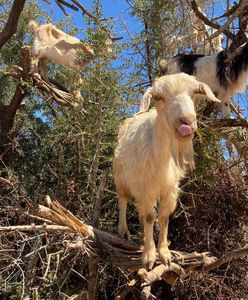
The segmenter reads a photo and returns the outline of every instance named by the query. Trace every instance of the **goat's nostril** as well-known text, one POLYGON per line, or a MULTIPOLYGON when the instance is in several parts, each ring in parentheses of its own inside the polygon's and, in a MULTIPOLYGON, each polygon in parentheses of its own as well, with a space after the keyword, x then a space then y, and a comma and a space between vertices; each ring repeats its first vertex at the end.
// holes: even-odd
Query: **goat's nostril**
POLYGON ((190 125, 189 121, 182 118, 179 119, 179 120, 181 124, 186 125, 190 125))
POLYGON ((195 123, 196 119, 195 117, 181 117, 179 120, 181 124, 185 125, 189 125, 190 126, 195 123))
POLYGON ((189 125, 189 126, 193 123, 193 119, 181 118, 180 119, 180 123, 184 125, 189 125))

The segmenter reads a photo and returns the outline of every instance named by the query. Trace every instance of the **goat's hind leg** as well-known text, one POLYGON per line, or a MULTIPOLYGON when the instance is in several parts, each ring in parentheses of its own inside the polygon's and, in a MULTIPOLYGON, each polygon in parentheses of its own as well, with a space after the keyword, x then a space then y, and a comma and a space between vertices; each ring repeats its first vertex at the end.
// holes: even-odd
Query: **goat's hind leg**
POLYGON ((42 79, 48 83, 49 83, 49 78, 48 80, 46 65, 47 67, 48 60, 46 58, 42 58, 40 59, 40 63, 41 75, 42 79))
POLYGON ((128 241, 130 238, 130 232, 129 232, 126 218, 126 214, 128 197, 119 195, 118 201, 119 211, 119 222, 118 229, 119 235, 123 238, 127 239, 128 241))

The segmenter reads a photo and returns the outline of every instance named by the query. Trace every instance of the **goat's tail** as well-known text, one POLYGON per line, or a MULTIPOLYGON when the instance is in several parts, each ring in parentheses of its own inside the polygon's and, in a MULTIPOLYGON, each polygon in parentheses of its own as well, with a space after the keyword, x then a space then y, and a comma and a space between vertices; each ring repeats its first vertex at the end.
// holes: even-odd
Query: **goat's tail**
POLYGON ((28 25, 29 30, 31 31, 35 31, 39 25, 33 20, 31 20, 28 25))

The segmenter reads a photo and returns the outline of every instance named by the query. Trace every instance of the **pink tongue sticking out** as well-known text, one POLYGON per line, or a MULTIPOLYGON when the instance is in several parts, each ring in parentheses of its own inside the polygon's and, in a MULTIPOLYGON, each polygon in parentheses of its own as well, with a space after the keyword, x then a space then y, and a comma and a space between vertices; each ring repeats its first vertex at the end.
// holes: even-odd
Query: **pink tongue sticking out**
POLYGON ((190 126, 185 124, 181 125, 178 129, 178 133, 179 132, 181 136, 187 136, 192 134, 192 130, 190 126))

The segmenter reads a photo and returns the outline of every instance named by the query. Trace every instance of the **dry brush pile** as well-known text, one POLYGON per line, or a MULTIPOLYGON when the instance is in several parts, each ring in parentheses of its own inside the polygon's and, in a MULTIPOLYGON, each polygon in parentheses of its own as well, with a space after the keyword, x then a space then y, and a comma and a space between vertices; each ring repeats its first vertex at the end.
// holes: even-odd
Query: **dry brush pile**
MULTIPOLYGON (((158 263, 150 273, 141 268, 141 249, 139 245, 125 241, 112 234, 87 224, 72 214, 57 202, 48 200, 48 206, 39 205, 38 209, 29 203, 27 195, 22 195, 17 206, 12 205, 1 207, 1 263, 0 261, 2 293, 8 299, 24 299, 24 295, 29 295, 30 299, 89 299, 151 299, 152 295, 159 299, 195 299, 245 299, 248 289, 246 281, 247 261, 244 257, 247 253, 247 218, 246 177, 242 177, 238 169, 223 166, 207 171, 207 176, 213 172, 212 180, 196 176, 182 183, 184 191, 181 196, 179 206, 171 221, 169 235, 173 252, 173 261, 170 267, 158 263), (222 255, 230 252, 226 257, 222 255)), ((2 180, 1 186, 5 192, 4 200, 9 199, 9 204, 13 204, 12 199, 17 196, 18 184, 2 180)))

